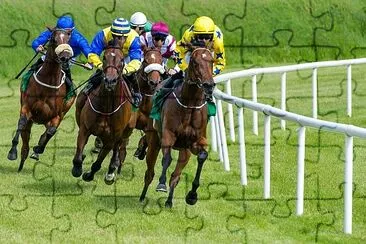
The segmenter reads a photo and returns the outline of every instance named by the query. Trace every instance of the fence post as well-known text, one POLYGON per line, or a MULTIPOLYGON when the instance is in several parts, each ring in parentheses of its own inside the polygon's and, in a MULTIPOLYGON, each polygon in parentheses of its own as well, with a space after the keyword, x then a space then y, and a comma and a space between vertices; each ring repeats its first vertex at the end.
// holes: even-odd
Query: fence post
POLYGON ((240 149, 239 147, 240 157, 240 166, 241 184, 243 185, 247 185, 247 177, 246 158, 245 138, 245 130, 244 125, 245 125, 243 113, 244 110, 241 106, 238 110, 238 115, 239 135, 239 141, 240 149))
POLYGON ((313 112, 312 117, 316 119, 318 114, 317 105, 318 107, 317 98, 317 68, 315 68, 313 69, 312 80, 312 88, 313 104, 312 103, 313 108, 313 112))
POLYGON ((345 142, 345 176, 344 197, 344 232, 347 234, 352 234, 352 197, 353 191, 352 193, 353 183, 353 137, 346 135, 345 142))
POLYGON ((270 121, 271 123, 271 118, 269 115, 265 114, 264 123, 264 198, 269 200, 270 196, 270 165, 270 138, 271 128, 270 121))
MULTIPOLYGON (((283 72, 281 76, 281 109, 286 111, 286 81, 287 73, 285 72, 283 72)), ((281 120, 281 127, 284 131, 286 127, 286 121, 282 119, 281 120)))
POLYGON ((350 64, 348 65, 347 66, 347 114, 350 118, 352 115, 352 68, 350 64))
MULTIPOLYGON (((252 80, 252 98, 253 102, 257 103, 257 82, 256 75, 253 75, 252 80)), ((256 135, 258 135, 258 115, 257 111, 253 110, 253 133, 256 135)))
POLYGON ((228 153, 226 135, 224 122, 222 106, 222 102, 221 100, 217 100, 217 111, 220 133, 222 148, 222 154, 223 158, 224 166, 225 171, 230 171, 230 167, 228 153))
MULTIPOLYGON (((228 115, 229 120, 230 138, 232 142, 235 142, 235 131, 234 122, 233 111, 233 107, 231 103, 227 103, 228 115)), ((231 95, 231 81, 229 78, 225 84, 225 86, 226 94, 231 95)))
POLYGON ((306 128, 302 125, 298 130, 298 159, 297 180, 297 210, 296 214, 298 215, 302 215, 304 210, 304 176, 305 174, 304 169, 305 149, 305 132, 306 128))

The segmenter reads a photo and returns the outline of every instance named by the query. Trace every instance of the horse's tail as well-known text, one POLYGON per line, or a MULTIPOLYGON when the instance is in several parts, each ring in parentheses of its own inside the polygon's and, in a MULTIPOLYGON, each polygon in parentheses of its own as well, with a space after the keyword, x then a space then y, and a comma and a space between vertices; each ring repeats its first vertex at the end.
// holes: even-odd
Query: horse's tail
POLYGON ((34 117, 38 118, 37 121, 46 121, 48 117, 52 114, 52 111, 48 104, 43 101, 39 100, 33 104, 31 110, 33 118, 34 117))

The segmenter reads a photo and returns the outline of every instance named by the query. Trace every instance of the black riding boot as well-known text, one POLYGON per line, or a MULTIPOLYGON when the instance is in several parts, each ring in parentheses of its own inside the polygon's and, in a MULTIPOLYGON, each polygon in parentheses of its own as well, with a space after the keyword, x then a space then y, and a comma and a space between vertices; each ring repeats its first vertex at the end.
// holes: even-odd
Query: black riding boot
POLYGON ((87 84, 83 89, 84 94, 88 95, 89 93, 101 83, 102 76, 103 74, 102 70, 98 69, 97 68, 96 72, 91 75, 87 82, 87 84))
POLYGON ((183 71, 180 71, 168 78, 163 81, 164 82, 162 88, 173 88, 175 85, 175 81, 179 79, 181 79, 185 76, 183 76, 183 71))
POLYGON ((74 89, 74 85, 72 81, 71 74, 71 72, 68 64, 64 64, 66 65, 63 65, 62 69, 65 73, 65 81, 67 89, 67 94, 72 97, 77 95, 74 89), (69 94, 70 93, 72 94, 69 94))
POLYGON ((135 80, 133 75, 129 75, 131 76, 124 76, 126 80, 130 90, 132 98, 132 100, 131 102, 134 107, 138 108, 142 100, 142 96, 140 92, 139 93, 139 88, 136 80, 135 80))
POLYGON ((41 67, 44 62, 42 59, 43 58, 39 58, 30 68, 31 71, 35 72, 41 67))

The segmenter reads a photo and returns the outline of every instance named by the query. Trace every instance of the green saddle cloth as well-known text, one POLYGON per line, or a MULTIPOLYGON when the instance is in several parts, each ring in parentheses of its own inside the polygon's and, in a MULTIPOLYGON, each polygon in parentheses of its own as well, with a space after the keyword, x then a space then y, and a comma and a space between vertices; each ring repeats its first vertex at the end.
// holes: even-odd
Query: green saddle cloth
MULTIPOLYGON (((26 91, 29 84, 30 77, 33 75, 34 71, 31 69, 30 69, 22 76, 21 85, 21 91, 24 92, 26 91)), ((66 103, 70 98, 76 96, 75 86, 74 85, 72 81, 71 83, 72 85, 70 86, 66 85, 67 91, 67 93, 64 99, 66 103)))
MULTIPOLYGON (((162 88, 154 94, 153 99, 153 104, 152 109, 150 113, 150 118, 161 121, 161 110, 165 100, 173 91, 175 86, 176 86, 183 82, 183 79, 180 80, 176 80, 173 88, 162 88)), ((208 111, 208 119, 212 116, 216 116, 216 107, 215 103, 211 102, 208 102, 207 113, 208 111)))

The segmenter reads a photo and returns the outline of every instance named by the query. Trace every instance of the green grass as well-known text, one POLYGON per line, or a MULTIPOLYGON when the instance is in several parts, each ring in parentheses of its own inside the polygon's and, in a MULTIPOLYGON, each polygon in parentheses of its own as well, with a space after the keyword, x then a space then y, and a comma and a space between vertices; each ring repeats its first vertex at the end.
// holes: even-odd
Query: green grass
MULTIPOLYGON (((209 160, 205 163, 198 192, 199 200, 195 206, 188 206, 184 199, 194 177, 196 161, 193 157, 185 169, 176 191, 172 209, 163 208, 167 195, 154 192, 161 170, 160 156, 156 165, 155 176, 144 203, 138 201, 143 183, 145 163, 131 157, 140 134, 136 131, 131 138, 125 165, 115 185, 105 186, 103 179, 109 161, 108 157, 92 183, 87 183, 71 176, 72 160, 76 144, 77 128, 74 118, 74 108, 70 111, 38 162, 28 159, 22 172, 17 174, 19 160, 12 162, 6 159, 19 114, 19 80, 12 79, 32 56, 33 52, 29 47, 32 39, 47 25, 53 25, 57 18, 52 15, 52 1, 15 1, 3 0, 0 5, 2 15, 0 43, 0 82, 1 86, 0 93, 0 154, 2 159, 0 166, 0 243, 80 243, 123 242, 154 243, 237 243, 241 242, 258 243, 284 242, 291 243, 364 243, 366 238, 365 183, 365 140, 354 138, 354 163, 353 234, 345 235, 343 230, 344 135, 306 128, 305 174, 305 207, 303 216, 296 216, 297 140, 297 124, 288 121, 285 132, 280 129, 280 121, 272 117, 271 128, 271 199, 263 200, 263 114, 259 114, 259 136, 252 135, 252 114, 250 110, 245 110, 246 155, 248 176, 248 186, 240 186, 239 157, 239 143, 228 141, 231 171, 226 173, 217 153, 210 151, 209 160), (14 33, 15 43, 10 35, 13 29, 23 28, 29 31, 18 31, 14 33)), ((317 42, 321 44, 331 44, 341 48, 342 52, 339 58, 352 58, 351 49, 356 46, 361 47, 364 41, 362 34, 363 5, 362 1, 345 2, 341 1, 247 1, 248 15, 239 25, 231 22, 224 27, 224 15, 230 13, 243 14, 244 1, 229 1, 223 9, 215 7, 222 2, 216 1, 185 1, 185 13, 209 14, 224 31, 228 62, 227 72, 253 66, 272 66, 295 63, 301 60, 317 60, 310 48, 300 49, 286 45, 289 31, 279 32, 277 37, 281 42, 279 47, 263 48, 273 44, 272 32, 278 28, 294 30, 293 44, 310 46, 312 41, 312 31, 316 26, 329 27, 328 15, 320 19, 310 17, 309 8, 313 6, 313 15, 318 16, 326 10, 331 10, 334 18, 334 29, 329 32, 319 30, 317 42), (231 47, 241 42, 239 29, 233 30, 238 25, 244 28, 244 49, 231 47)), ((90 41, 96 31, 117 16, 129 17, 136 9, 146 12, 151 20, 163 19, 168 22, 174 35, 180 36, 185 26, 193 22, 195 16, 183 16, 180 10, 182 1, 152 1, 148 5, 141 1, 117 1, 115 12, 99 14, 97 20, 100 25, 94 22, 94 10, 99 6, 109 6, 108 10, 112 9, 113 1, 86 1, 81 4, 69 0, 55 3, 55 15, 72 11, 78 27, 90 41)), ((346 117, 345 68, 318 69, 319 119, 365 126, 365 84, 364 65, 353 66, 353 117, 346 117)), ((312 114, 311 82, 310 71, 291 72, 287 76, 287 106, 289 111, 308 116, 312 114)), ((280 75, 258 76, 258 101, 280 108, 280 75)), ((232 80, 234 95, 251 99, 251 78, 232 80)), ((73 77, 76 85, 82 82, 91 74, 73 66, 73 77)), ((90 137, 83 169, 89 169, 96 155, 89 153, 95 137, 90 137)), ((32 129, 31 146, 35 145, 44 128, 36 124, 32 129)), ((326 60, 334 59, 334 51, 321 49, 317 59, 326 60)), ((175 161, 166 175, 170 175, 175 165, 175 161)))

